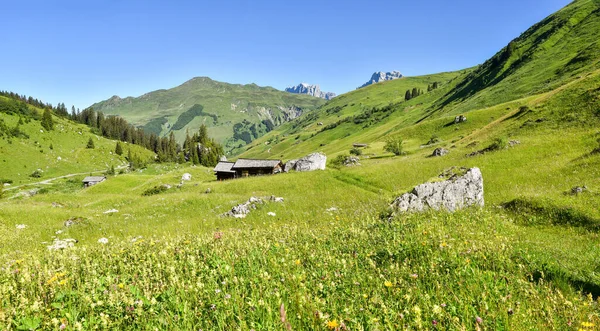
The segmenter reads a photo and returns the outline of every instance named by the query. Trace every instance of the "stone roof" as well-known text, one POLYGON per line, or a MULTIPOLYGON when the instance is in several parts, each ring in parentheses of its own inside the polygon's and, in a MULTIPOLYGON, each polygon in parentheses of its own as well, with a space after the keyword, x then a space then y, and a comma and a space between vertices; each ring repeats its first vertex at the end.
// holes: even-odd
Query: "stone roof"
POLYGON ((274 168, 281 163, 281 160, 268 160, 262 159, 264 160, 254 159, 238 159, 233 166, 232 169, 247 168, 274 168))
POLYGON ((217 172, 224 172, 233 173, 236 172, 231 169, 234 165, 234 162, 229 162, 221 161, 215 166, 214 171, 217 172))
POLYGON ((107 178, 104 176, 88 176, 83 179, 84 184, 86 182, 100 182, 105 180, 107 178))

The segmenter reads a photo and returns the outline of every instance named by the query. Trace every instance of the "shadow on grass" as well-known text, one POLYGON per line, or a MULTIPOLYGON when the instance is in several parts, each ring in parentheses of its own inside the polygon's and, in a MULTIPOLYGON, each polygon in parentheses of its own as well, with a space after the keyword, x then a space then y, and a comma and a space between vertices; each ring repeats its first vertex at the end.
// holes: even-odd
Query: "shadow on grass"
POLYGON ((577 279, 571 276, 563 270, 555 268, 547 264, 543 264, 532 272, 530 280, 537 283, 542 280, 549 281, 559 288, 565 290, 570 287, 585 294, 591 294, 595 301, 600 295, 600 285, 592 281, 577 279))
POLYGON ((589 216, 582 212, 570 207, 562 207, 554 205, 548 202, 536 201, 522 198, 518 198, 504 204, 503 207, 510 212, 515 213, 518 219, 525 225, 559 225, 581 227, 597 233, 600 229, 600 220, 589 216))

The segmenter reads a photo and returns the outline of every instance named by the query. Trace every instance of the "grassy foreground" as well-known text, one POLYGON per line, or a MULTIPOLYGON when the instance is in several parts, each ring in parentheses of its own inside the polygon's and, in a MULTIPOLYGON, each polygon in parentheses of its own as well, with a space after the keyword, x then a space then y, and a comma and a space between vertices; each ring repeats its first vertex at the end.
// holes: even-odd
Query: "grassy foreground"
POLYGON ((316 228, 307 224, 271 225, 259 229, 247 225, 207 234, 166 237, 134 238, 30 256, 24 255, 21 259, 4 261, 0 273, 0 324, 9 329, 58 329, 63 325, 70 329, 261 329, 334 329, 363 330, 386 329, 579 329, 589 330, 600 322, 597 303, 591 295, 583 296, 550 270, 544 247, 532 244, 530 239, 538 236, 549 243, 553 240, 578 241, 578 251, 563 252, 571 258, 589 261, 597 257, 596 235, 583 235, 574 231, 533 230, 527 236, 509 219, 486 212, 468 211, 463 213, 400 217, 389 222, 364 217, 350 218, 331 215, 328 223, 316 228))

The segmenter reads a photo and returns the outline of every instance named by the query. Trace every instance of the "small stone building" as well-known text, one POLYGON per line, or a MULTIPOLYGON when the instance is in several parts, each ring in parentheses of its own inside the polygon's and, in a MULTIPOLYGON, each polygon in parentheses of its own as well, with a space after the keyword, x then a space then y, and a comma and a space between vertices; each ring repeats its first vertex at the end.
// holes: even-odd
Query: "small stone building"
POLYGON ((106 177, 104 176, 87 176, 89 177, 85 177, 82 182, 83 182, 84 187, 87 187, 95 185, 106 180, 106 177))

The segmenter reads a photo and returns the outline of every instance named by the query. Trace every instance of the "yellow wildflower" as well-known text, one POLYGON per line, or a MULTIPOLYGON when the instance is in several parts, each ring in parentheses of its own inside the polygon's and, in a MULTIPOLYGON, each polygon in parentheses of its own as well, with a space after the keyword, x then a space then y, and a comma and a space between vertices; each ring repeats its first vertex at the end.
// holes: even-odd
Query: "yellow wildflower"
POLYGON ((384 284, 386 287, 391 287, 393 286, 392 282, 388 281, 385 281, 384 284))
POLYGON ((124 287, 124 285, 125 284, 122 283, 118 284, 118 287, 121 289, 125 288, 124 287))
POLYGON ((594 327, 594 324, 590 322, 583 322, 580 324, 584 327, 590 327, 588 328, 594 327))
POLYGON ((296 265, 300 265, 301 263, 300 259, 297 259, 295 262, 296 265))
POLYGON ((333 321, 328 321, 327 323, 327 327, 330 329, 334 329, 338 327, 339 325, 339 323, 335 320, 331 320, 333 321))

